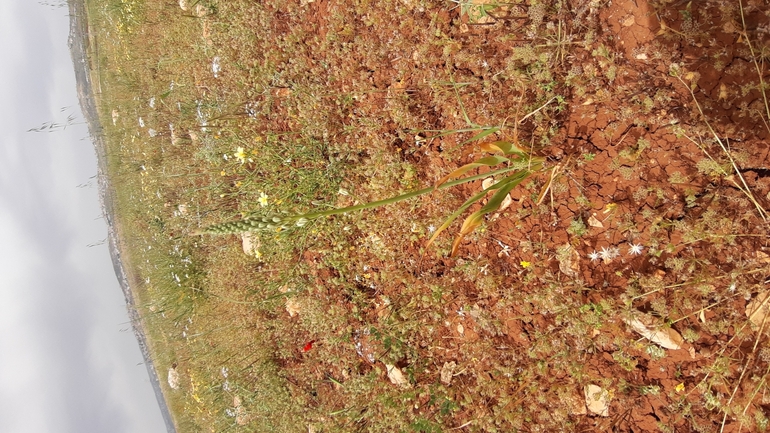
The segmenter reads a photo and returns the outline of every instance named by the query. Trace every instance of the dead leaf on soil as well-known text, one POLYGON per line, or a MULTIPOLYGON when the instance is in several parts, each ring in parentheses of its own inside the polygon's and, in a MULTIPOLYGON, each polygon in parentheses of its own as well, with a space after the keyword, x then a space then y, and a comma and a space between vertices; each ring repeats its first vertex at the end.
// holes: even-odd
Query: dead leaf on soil
POLYGON ((241 234, 242 240, 242 247, 245 254, 250 256, 254 256, 260 245, 260 241, 258 237, 255 233, 251 232, 245 232, 241 234))
POLYGON ((768 299, 770 292, 764 292, 757 295, 746 307, 746 314, 755 329, 763 328, 766 332, 770 327, 770 317, 768 317, 768 312, 770 312, 770 299, 768 299))
POLYGON ((632 319, 624 319, 625 323, 629 325, 632 329, 644 337, 666 349, 679 350, 682 346, 684 341, 680 334, 675 329, 668 327, 664 327, 663 324, 657 323, 655 319, 647 315, 641 314, 632 319))
POLYGON ((579 263, 580 257, 578 252, 569 244, 566 244, 559 248, 559 252, 557 259, 559 262, 559 270, 570 277, 577 277, 579 273, 579 263))
POLYGON ((174 390, 180 389, 179 388, 179 375, 175 368, 170 368, 168 371, 167 381, 170 388, 174 390))
POLYGON ((409 388, 409 383, 408 381, 399 368, 393 365, 389 364, 385 364, 387 371, 388 377, 392 383, 400 387, 405 388, 409 388))
POLYGON ((585 400, 587 409, 591 412, 600 416, 606 417, 609 416, 609 410, 610 396, 608 391, 603 389, 598 386, 590 384, 586 386, 584 389, 585 400))
POLYGON ((242 399, 238 396, 234 396, 233 401, 234 412, 236 419, 236 424, 241 425, 241 426, 247 424, 249 419, 245 409, 242 404, 242 399))
POLYGON ((445 385, 450 385, 453 377, 454 371, 457 365, 454 361, 449 362, 445 362, 441 369, 440 376, 441 383, 445 385))
POLYGON ((292 297, 286 299, 286 309, 290 316, 290 317, 294 317, 300 313, 301 308, 300 304, 296 298, 292 297))

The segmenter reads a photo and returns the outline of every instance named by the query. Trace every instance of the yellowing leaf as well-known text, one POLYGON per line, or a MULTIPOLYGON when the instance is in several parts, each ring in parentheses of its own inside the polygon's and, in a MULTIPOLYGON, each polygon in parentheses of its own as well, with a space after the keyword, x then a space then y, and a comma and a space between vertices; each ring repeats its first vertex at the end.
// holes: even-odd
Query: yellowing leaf
POLYGON ((525 150, 521 148, 517 145, 509 141, 503 141, 499 141, 489 142, 483 143, 479 145, 481 150, 489 152, 497 152, 501 153, 506 156, 513 155, 525 156, 525 150))

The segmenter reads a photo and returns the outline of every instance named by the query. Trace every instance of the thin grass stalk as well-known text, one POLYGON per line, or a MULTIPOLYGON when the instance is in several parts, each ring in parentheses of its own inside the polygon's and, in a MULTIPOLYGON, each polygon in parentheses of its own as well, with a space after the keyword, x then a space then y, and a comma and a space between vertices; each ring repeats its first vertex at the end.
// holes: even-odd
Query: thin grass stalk
POLYGON ((749 38, 743 9, 742 0, 739 1, 741 18, 743 29, 743 35, 746 39, 746 43, 750 51, 752 59, 756 69, 760 83, 760 90, 762 94, 764 103, 766 110, 767 120, 763 119, 765 125, 770 133, 770 125, 768 125, 768 121, 770 121, 770 107, 765 89, 765 85, 761 69, 755 55, 754 50, 749 38))
MULTIPOLYGON (((755 206, 763 221, 767 222, 766 210, 761 206, 754 196, 739 169, 729 150, 722 140, 713 128, 707 118, 690 85, 688 85, 678 73, 676 76, 688 90, 699 112, 710 132, 721 148, 729 160, 735 173, 741 181, 742 186, 735 182, 736 186, 744 193, 755 206)), ((706 151, 702 148, 709 158, 713 159, 706 151)))

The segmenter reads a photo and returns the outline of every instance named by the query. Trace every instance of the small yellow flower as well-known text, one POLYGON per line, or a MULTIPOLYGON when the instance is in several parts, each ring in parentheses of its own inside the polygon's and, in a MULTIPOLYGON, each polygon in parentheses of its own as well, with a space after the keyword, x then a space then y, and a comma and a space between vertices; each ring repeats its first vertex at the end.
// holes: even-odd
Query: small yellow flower
POLYGON ((525 269, 531 266, 531 262, 525 261, 521 261, 520 264, 523 267, 521 268, 525 268, 525 269))
POLYGON ((685 386, 683 382, 681 383, 677 384, 675 388, 676 392, 680 393, 684 391, 685 390, 685 386))
POLYGON ((268 195, 263 192, 260 192, 260 196, 258 200, 258 203, 263 207, 267 206, 268 204, 268 195))
POLYGON ((237 181, 235 184, 236 187, 240 187, 242 186, 242 182, 241 181, 237 181))
POLYGON ((221 176, 226 176, 227 174, 228 173, 224 170, 223 169, 220 173, 221 176))
POLYGON ((243 147, 238 147, 236 152, 233 156, 238 159, 241 163, 242 164, 246 162, 246 155, 245 151, 243 147))
POLYGON ((261 259, 263 257, 262 253, 258 250, 257 250, 254 252, 256 259, 261 259))

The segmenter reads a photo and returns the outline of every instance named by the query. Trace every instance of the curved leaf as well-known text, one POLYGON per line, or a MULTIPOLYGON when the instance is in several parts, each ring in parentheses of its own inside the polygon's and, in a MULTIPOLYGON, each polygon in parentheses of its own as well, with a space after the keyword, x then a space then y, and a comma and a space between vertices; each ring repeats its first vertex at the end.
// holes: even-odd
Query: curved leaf
POLYGON ((434 188, 437 188, 446 182, 454 178, 456 178, 475 168, 483 166, 489 166, 491 167, 509 161, 509 159, 501 156, 494 155, 481 158, 472 163, 467 164, 453 171, 442 178, 434 184, 434 188))
POLYGON ((510 155, 516 155, 520 157, 526 156, 526 151, 513 142, 503 140, 501 141, 488 142, 480 144, 480 149, 489 152, 498 152, 503 154, 507 156, 510 155))
POLYGON ((495 185, 492 186, 467 199, 465 203, 461 206, 452 214, 448 217, 440 227, 436 229, 435 233, 431 237, 426 245, 426 249, 429 248, 441 232, 443 232, 454 220, 466 210, 474 203, 482 199, 490 189, 494 188, 495 185))
POLYGON ((462 144, 460 145, 465 144, 482 139, 491 134, 498 132, 501 128, 499 127, 491 127, 493 128, 484 129, 479 133, 475 135, 469 139, 461 143, 462 144))
POLYGON ((462 224, 460 232, 453 242, 451 251, 450 256, 455 256, 460 243, 464 237, 468 234, 473 232, 483 222, 483 218, 484 214, 479 211, 472 213, 462 224))
POLYGON ((470 215, 464 222, 458 235, 453 242, 451 256, 455 256, 460 243, 465 236, 471 233, 481 224, 484 216, 499 209, 502 202, 509 192, 533 173, 526 170, 522 170, 512 175, 507 177, 488 188, 485 192, 490 190, 497 189, 486 205, 479 210, 470 215))

